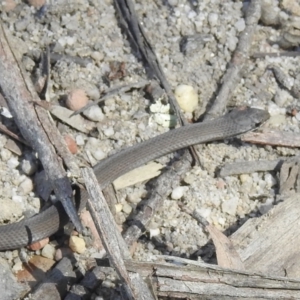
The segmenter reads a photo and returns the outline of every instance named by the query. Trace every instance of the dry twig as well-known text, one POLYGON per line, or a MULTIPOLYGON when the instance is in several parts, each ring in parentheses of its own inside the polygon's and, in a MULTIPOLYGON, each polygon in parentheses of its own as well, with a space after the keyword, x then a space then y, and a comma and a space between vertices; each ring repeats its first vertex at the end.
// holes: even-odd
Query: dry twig
POLYGON ((249 132, 243 135, 241 139, 243 141, 258 144, 276 146, 290 147, 294 148, 296 147, 300 147, 300 137, 298 133, 289 132, 285 132, 276 130, 265 130, 262 132, 249 132))
POLYGON ((250 3, 246 13, 245 24, 246 22, 246 27, 240 36, 238 45, 233 55, 230 65, 225 74, 223 78, 223 83, 221 88, 212 106, 206 114, 205 119, 212 119, 224 113, 227 103, 231 96, 233 92, 236 85, 240 79, 240 73, 243 68, 246 61, 249 57, 252 39, 256 29, 256 26, 260 18, 261 13, 261 9, 260 0, 252 0, 250 3))
POLYGON ((78 231, 82 231, 83 229, 72 201, 72 189, 68 178, 58 159, 53 147, 48 137, 41 127, 35 111, 32 102, 38 102, 39 98, 34 89, 31 81, 27 74, 23 70, 14 53, 10 46, 7 34, 1 24, 0 29, 0 87, 16 123, 23 136, 38 154, 44 168, 48 175, 52 186, 57 197, 62 203, 65 209, 78 231))
POLYGON ((282 164, 286 158, 283 158, 285 157, 274 160, 267 160, 247 161, 235 162, 231 163, 227 163, 223 166, 219 168, 218 173, 219 176, 223 177, 230 176, 234 175, 247 174, 255 172, 272 171, 279 171, 282 165, 282 164))

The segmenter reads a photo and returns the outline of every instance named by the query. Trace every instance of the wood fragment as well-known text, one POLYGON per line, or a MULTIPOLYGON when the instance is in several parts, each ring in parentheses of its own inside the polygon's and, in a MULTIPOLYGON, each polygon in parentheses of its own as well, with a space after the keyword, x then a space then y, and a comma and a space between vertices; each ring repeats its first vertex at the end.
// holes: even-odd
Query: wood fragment
POLYGON ((231 163, 227 163, 221 167, 220 167, 218 171, 218 175, 221 177, 244 174, 248 174, 256 172, 271 171, 279 171, 285 159, 287 158, 283 157, 275 160, 267 160, 247 161, 235 162, 231 163))
POLYGON ((289 76, 283 70, 277 66, 273 64, 271 64, 266 68, 272 71, 276 80, 279 84, 281 86, 290 91, 292 87, 293 84, 292 83, 290 79, 289 81, 289 76))
POLYGON ((230 237, 242 260, 247 270, 257 272, 279 276, 287 276, 291 278, 300 278, 300 263, 298 258, 300 245, 299 234, 300 213, 299 198, 300 194, 294 194, 280 203, 265 215, 259 218, 250 219, 230 237))
POLYGON ((0 92, 0 107, 3 107, 8 109, 8 106, 6 101, 2 94, 0 92))
POLYGON ((216 253, 218 264, 219 266, 232 269, 239 270, 245 270, 245 268, 234 246, 227 236, 226 236, 216 228, 212 225, 210 224, 206 226, 206 228, 210 234, 211 237, 216 248, 216 253))
POLYGON ((135 184, 141 182, 146 181, 152 178, 159 176, 161 172, 160 170, 164 167, 160 164, 153 161, 152 162, 137 168, 121 176, 114 181, 113 184, 116 190, 118 190, 135 184))
POLYGON ((9 138, 8 139, 4 147, 12 152, 18 156, 22 156, 23 153, 21 144, 19 144, 13 140, 9 138))
POLYGON ((68 63, 74 63, 79 65, 83 67, 87 67, 88 64, 92 64, 93 62, 93 60, 88 58, 82 58, 77 56, 73 56, 65 54, 51 53, 50 54, 50 62, 53 64, 59 61, 64 61, 68 63))
MULTIPOLYGON (((291 279, 284 277, 269 276, 252 272, 232 270, 213 265, 198 262, 178 257, 163 255, 156 256, 160 262, 142 262, 127 260, 125 262, 126 269, 130 272, 137 272, 144 278, 150 278, 154 293, 161 297, 165 296, 183 299, 237 299, 298 299, 300 294, 299 279, 291 279), (163 259, 170 262, 168 263, 161 261, 163 259)), ((96 287, 98 280, 104 280, 107 276, 111 276, 114 271, 110 268, 97 266, 92 271, 88 273, 87 279, 82 281, 82 285, 81 292, 85 288, 90 290, 96 287)), ((74 298, 66 298, 70 300, 74 298)))
POLYGON ((227 299, 294 299, 300 296, 299 279, 291 279, 284 277, 271 276, 245 271, 236 271, 209 264, 201 263, 177 257, 167 256, 158 256, 158 258, 163 258, 166 260, 175 262, 175 264, 159 262, 147 262, 125 261, 126 268, 130 271, 137 271, 144 277, 149 276, 153 277, 154 287, 158 296, 165 296, 183 298, 193 296, 197 299, 226 299, 224 297, 228 297, 227 299))
POLYGON ((94 128, 96 127, 96 123, 85 119, 82 116, 78 115, 74 115, 72 111, 64 107, 58 106, 53 105, 50 111, 54 116, 63 122, 74 128, 79 131, 87 134, 94 128))
POLYGON ((293 157, 291 158, 286 160, 282 165, 279 178, 279 184, 280 188, 279 189, 279 195, 284 196, 289 195, 296 192, 300 193, 298 184, 299 178, 300 166, 300 161, 299 157, 293 157))
POLYGON ((252 58, 256 59, 270 57, 296 57, 300 55, 300 52, 296 51, 284 51, 282 52, 260 52, 252 54, 251 57, 252 58))
POLYGON ((264 129, 263 132, 249 132, 244 134, 241 138, 242 141, 258 144, 276 146, 290 147, 293 148, 300 147, 300 137, 298 133, 290 132, 285 132, 277 130, 270 130, 264 129))

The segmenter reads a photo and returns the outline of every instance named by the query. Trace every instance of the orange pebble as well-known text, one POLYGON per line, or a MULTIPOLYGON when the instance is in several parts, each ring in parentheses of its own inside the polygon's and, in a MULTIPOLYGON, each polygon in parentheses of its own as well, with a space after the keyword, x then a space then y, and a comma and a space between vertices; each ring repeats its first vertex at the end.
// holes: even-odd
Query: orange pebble
POLYGON ((226 182, 221 179, 220 179, 216 182, 216 186, 217 188, 222 190, 223 189, 226 187, 226 182))
POLYGON ((15 1, 13 0, 4 0, 6 1, 2 2, 2 9, 4 12, 8 12, 14 9, 16 6, 17 5, 15 1))
POLYGON ((294 107, 291 111, 291 115, 294 116, 296 116, 298 112, 299 111, 295 108, 294 107))
POLYGON ((69 150, 72 154, 76 154, 78 151, 77 145, 73 138, 69 135, 65 135, 64 138, 64 139, 69 150))
POLYGON ((28 246, 28 250, 29 249, 34 251, 42 249, 45 245, 49 243, 49 238, 45 238, 45 239, 39 241, 32 244, 28 246))
POLYGON ((78 110, 84 107, 88 102, 88 98, 84 90, 80 89, 75 89, 68 94, 66 102, 66 106, 70 109, 74 111, 78 110))

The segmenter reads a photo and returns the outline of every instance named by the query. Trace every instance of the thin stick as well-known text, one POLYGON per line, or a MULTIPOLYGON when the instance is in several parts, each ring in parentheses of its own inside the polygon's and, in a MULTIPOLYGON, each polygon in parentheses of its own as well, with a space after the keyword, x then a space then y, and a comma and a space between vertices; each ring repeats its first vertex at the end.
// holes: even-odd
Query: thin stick
POLYGON ((223 83, 221 88, 212 106, 207 113, 205 117, 205 120, 214 118, 220 115, 224 114, 226 106, 234 90, 237 83, 240 79, 240 74, 243 67, 245 63, 249 56, 251 45, 252 40, 256 29, 257 24, 260 18, 261 13, 261 9, 260 0, 252 0, 249 5, 246 15, 245 21, 246 25, 245 29, 240 36, 238 45, 234 53, 231 61, 230 66, 227 70, 223 78, 223 83))

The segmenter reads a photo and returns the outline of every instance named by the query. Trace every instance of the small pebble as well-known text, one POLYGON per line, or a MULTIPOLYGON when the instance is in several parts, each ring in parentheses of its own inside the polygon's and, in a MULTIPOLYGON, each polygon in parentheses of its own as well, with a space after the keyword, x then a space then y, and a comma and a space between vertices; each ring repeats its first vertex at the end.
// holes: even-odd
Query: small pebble
POLYGON ((91 56, 94 60, 98 62, 103 60, 104 58, 104 54, 101 52, 95 51, 93 52, 92 52, 91 56))
POLYGON ((88 97, 89 98, 95 100, 99 99, 100 97, 100 93, 98 88, 94 85, 90 85, 90 86, 86 88, 86 93, 88 97))
POLYGON ((218 14, 214 13, 210 13, 208 16, 208 22, 211 27, 215 27, 218 23, 218 14))
POLYGON ((13 118, 13 117, 10 112, 6 107, 2 107, 1 112, 0 111, 1 115, 2 115, 7 118, 13 118))
POLYGON ((233 216, 236 214, 238 202, 238 198, 233 198, 223 201, 221 208, 222 207, 223 212, 233 216))
POLYGON ((72 154, 76 154, 78 151, 77 145, 75 141, 72 137, 73 136, 71 136, 67 134, 67 135, 64 136, 64 139, 69 150, 72 154))
POLYGON ((179 220, 174 218, 172 219, 171 219, 169 223, 170 225, 171 226, 175 228, 179 225, 178 224, 179 220))
POLYGON ((39 8, 43 6, 44 4, 45 6, 46 0, 28 0, 28 2, 27 0, 28 4, 34 7, 39 8))
POLYGON ((21 168, 24 173, 25 174, 29 176, 34 174, 35 173, 37 169, 37 165, 35 161, 36 160, 30 159, 23 159, 21 162, 21 168))
POLYGON ((14 259, 15 258, 19 256, 19 250, 13 250, 13 251, 12 255, 14 259))
POLYGON ((120 203, 116 204, 115 207, 116 213, 118 213, 122 211, 122 209, 123 205, 120 203))
POLYGON ((104 280, 102 283, 102 287, 109 288, 110 289, 115 288, 115 285, 112 281, 108 280, 104 280))
POLYGON ((276 104, 280 107, 284 107, 286 103, 291 103, 293 99, 291 95, 285 90, 281 89, 277 89, 276 93, 274 97, 274 100, 276 104))
POLYGON ((0 153, 2 160, 5 161, 9 160, 11 158, 11 154, 13 154, 7 149, 3 148, 0 153))
POLYGON ((19 31, 20 32, 25 30, 29 24, 30 23, 30 19, 28 18, 24 18, 17 20, 15 23, 15 27, 16 31, 19 31))
POLYGON ((273 102, 270 102, 268 106, 268 109, 267 109, 271 116, 281 115, 285 115, 286 111, 286 109, 285 108, 281 108, 273 102))
POLYGON ((176 6, 178 4, 178 0, 168 0, 169 5, 174 6, 176 6))
POLYGON ((7 12, 12 11, 16 6, 17 5, 15 1, 13 0, 6 0, 2 2, 1 9, 2 11, 7 12))
POLYGON ((77 135, 76 138, 76 142, 78 146, 83 146, 85 144, 84 139, 82 135, 77 135))
POLYGON ((241 174, 240 177, 240 181, 243 183, 248 182, 250 180, 250 176, 247 174, 241 174))
POLYGON ((49 238, 44 238, 46 239, 43 239, 28 246, 28 249, 35 251, 42 249, 46 245, 49 243, 49 238))
POLYGON ((8 251, 4 252, 5 257, 9 262, 12 261, 13 258, 12 253, 11 251, 8 251))
POLYGON ((15 273, 23 269, 23 264, 19 257, 17 257, 14 261, 14 267, 13 265, 12 271, 15 273))
POLYGON ((107 156, 105 152, 102 149, 104 144, 99 141, 101 140, 91 137, 87 140, 85 147, 86 151, 94 156, 89 158, 91 159, 95 158, 96 161, 100 160, 106 157, 107 156))
POLYGON ((174 200, 177 200, 183 197, 184 193, 188 190, 188 187, 184 186, 179 186, 175 188, 174 188, 171 194, 171 198, 174 200))
POLYGON ((80 254, 84 252, 86 248, 85 243, 85 242, 82 238, 75 236, 71 236, 69 240, 69 246, 72 250, 72 251, 80 254))
POLYGON ((291 111, 291 114, 292 116, 296 116, 298 114, 298 110, 295 108, 294 107, 291 111))
POLYGON ((100 149, 97 150, 92 152, 93 157, 97 160, 99 161, 107 157, 106 153, 104 152, 100 149))
POLYGON ((83 115, 89 119, 89 120, 97 122, 102 121, 105 117, 101 109, 98 105, 95 105, 90 107, 83 112, 83 115))
POLYGON ((75 89, 68 94, 66 102, 66 106, 70 109, 74 111, 78 110, 84 107, 88 102, 88 98, 84 90, 80 89, 75 89))
POLYGON ((20 183, 19 188, 21 191, 23 195, 28 195, 33 189, 33 184, 32 180, 28 177, 27 177, 20 183))
POLYGON ((128 194, 126 198, 126 199, 128 202, 136 204, 140 202, 141 201, 142 193, 141 195, 140 191, 135 191, 133 192, 128 194))
POLYGON ((217 189, 225 189, 226 185, 226 182, 222 179, 221 178, 216 181, 216 185, 217 189))
POLYGON ((8 167, 11 169, 15 169, 19 164, 19 162, 17 158, 13 157, 11 157, 7 162, 8 167))
POLYGON ((197 208, 197 212, 204 218, 208 218, 211 214, 211 208, 209 207, 202 207, 198 209, 197 208))
POLYGON ((198 96, 196 91, 192 86, 186 85, 180 85, 176 87, 175 92, 175 96, 181 109, 186 112, 193 112, 196 108, 198 104, 198 96))
POLYGON ((50 259, 54 259, 55 254, 56 250, 55 249, 51 244, 47 244, 42 250, 41 254, 42 256, 50 259))
POLYGON ((238 32, 242 32, 245 28, 245 20, 243 19, 239 19, 234 25, 238 32))
POLYGON ((230 36, 227 38, 227 42, 226 45, 230 51, 234 51, 236 48, 236 46, 238 42, 238 38, 234 36, 230 36))
POLYGON ((105 136, 109 137, 113 136, 115 132, 114 131, 113 127, 109 127, 105 129, 104 128, 103 132, 105 136))
MULTIPOLYGON (((271 128, 274 127, 278 127, 283 125, 286 124, 286 118, 285 114, 281 114, 283 115, 275 115, 271 116, 267 122, 269 127, 271 128)), ((297 119, 297 114, 296 117, 297 119)), ((300 121, 300 116, 299 119, 300 121)))
POLYGON ((147 250, 148 248, 149 252, 153 252, 155 248, 154 244, 151 242, 150 241, 147 245, 147 250))
POLYGON ((56 250, 55 257, 55 261, 59 261, 60 260, 64 257, 69 256, 73 256, 73 253, 70 248, 64 247, 62 248, 60 248, 56 250))
POLYGON ((153 239, 151 238, 160 234, 160 229, 158 228, 154 229, 150 229, 149 231, 150 235, 150 239, 153 239))
POLYGON ((264 179, 266 183, 267 188, 270 188, 276 185, 277 183, 277 181, 275 177, 268 173, 266 173, 264 177, 264 179))
POLYGON ((129 204, 125 202, 123 205, 122 210, 124 213, 129 214, 131 213, 132 209, 132 208, 129 204))

